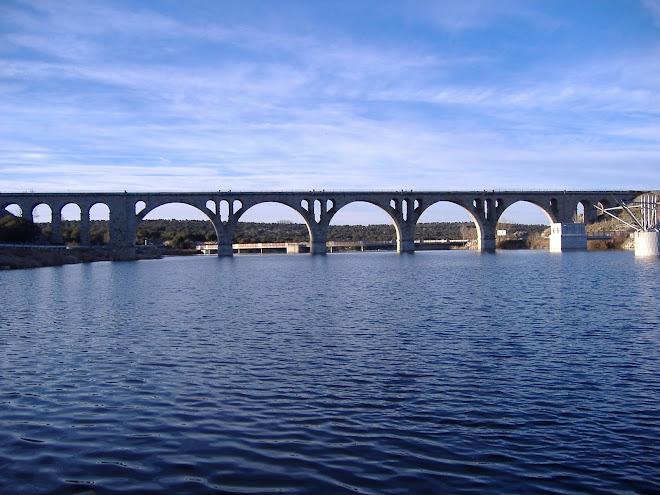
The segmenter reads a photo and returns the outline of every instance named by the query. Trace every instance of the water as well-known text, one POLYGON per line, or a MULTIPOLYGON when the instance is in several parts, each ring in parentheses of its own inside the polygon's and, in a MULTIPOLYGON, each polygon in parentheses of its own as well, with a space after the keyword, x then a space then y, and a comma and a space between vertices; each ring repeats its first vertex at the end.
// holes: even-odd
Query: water
POLYGON ((233 257, 176 258, 125 263, 104 263, 0 272, 2 293, 0 328, 0 493, 466 493, 659 493, 660 485, 660 307, 657 303, 660 269, 658 260, 636 260, 631 253, 552 253, 524 251, 482 255, 472 251, 442 251, 399 256, 393 253, 338 254, 324 257, 275 255, 233 257))

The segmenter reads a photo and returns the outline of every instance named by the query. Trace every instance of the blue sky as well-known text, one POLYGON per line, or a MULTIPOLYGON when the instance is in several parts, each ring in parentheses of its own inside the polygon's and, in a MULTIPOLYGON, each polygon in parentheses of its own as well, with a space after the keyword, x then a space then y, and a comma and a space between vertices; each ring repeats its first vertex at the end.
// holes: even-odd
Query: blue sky
POLYGON ((21 1, 3 0, 0 4, 0 191, 329 190, 607 189, 612 188, 660 189, 660 0, 576 0, 354 1, 21 1))

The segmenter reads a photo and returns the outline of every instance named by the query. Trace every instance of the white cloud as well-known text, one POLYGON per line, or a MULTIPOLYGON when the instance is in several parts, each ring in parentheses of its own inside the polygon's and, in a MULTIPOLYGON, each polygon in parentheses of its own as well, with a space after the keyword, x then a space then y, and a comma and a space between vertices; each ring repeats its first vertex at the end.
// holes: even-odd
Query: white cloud
MULTIPOLYGON (((615 187, 638 180, 657 184, 658 177, 649 166, 660 158, 655 124, 660 108, 656 90, 660 81, 656 46, 643 53, 612 53, 607 60, 588 58, 559 65, 534 66, 518 70, 514 78, 481 77, 480 66, 497 67, 499 57, 488 51, 467 54, 438 52, 424 43, 378 43, 342 33, 295 32, 215 22, 193 23, 144 10, 124 11, 96 2, 90 9, 84 4, 33 4, 48 14, 34 17, 15 14, 10 21, 21 28, 7 37, 16 47, 36 51, 41 57, 8 56, 0 68, 5 77, 1 90, 0 113, 7 118, 0 125, 0 190, 44 189, 111 190, 200 190, 210 186, 231 189, 420 189, 565 188, 615 187), (191 60, 146 56, 172 46, 177 53, 191 53, 191 60), (118 47, 106 36, 110 34, 121 41, 118 47), (123 51, 134 43, 136 53, 123 51)), ((542 25, 547 19, 541 14, 516 8, 519 4, 469 3, 448 8, 447 25, 463 30, 486 26, 499 16, 512 16, 542 25)))
POLYGON ((652 16, 655 22, 656 26, 660 27, 660 0, 642 0, 642 3, 647 9, 652 16))

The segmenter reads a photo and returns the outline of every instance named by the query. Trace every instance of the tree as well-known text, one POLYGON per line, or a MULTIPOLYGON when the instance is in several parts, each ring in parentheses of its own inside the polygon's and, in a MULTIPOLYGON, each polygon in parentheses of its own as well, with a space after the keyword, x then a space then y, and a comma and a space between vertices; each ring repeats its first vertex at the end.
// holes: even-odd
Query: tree
POLYGON ((32 222, 21 217, 17 217, 12 215, 7 215, 0 218, 0 242, 7 243, 25 243, 38 241, 43 242, 43 239, 39 239, 41 232, 40 228, 32 222))

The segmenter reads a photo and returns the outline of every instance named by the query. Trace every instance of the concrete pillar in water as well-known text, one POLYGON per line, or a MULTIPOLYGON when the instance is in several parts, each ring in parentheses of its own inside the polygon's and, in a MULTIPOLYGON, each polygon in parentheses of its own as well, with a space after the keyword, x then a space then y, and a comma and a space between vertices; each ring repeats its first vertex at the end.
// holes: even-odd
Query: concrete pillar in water
POLYGON ((415 253, 415 248, 414 239, 407 238, 403 239, 397 239, 397 253, 415 253))
POLYGON ((325 255, 327 252, 327 246, 325 241, 318 241, 314 240, 310 245, 310 253, 314 255, 325 255))
POLYGON ((660 256, 660 252, 659 248, 660 244, 660 233, 654 231, 646 232, 643 231, 634 233, 634 249, 636 257, 660 256))
POLYGON ((587 237, 584 223, 551 223, 550 248, 550 252, 559 252, 571 250, 587 250, 587 237))

